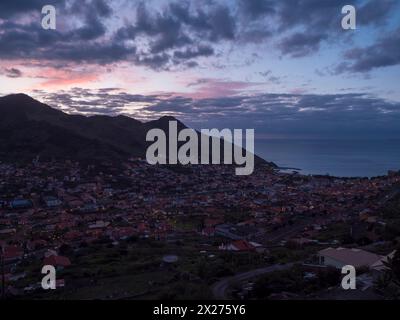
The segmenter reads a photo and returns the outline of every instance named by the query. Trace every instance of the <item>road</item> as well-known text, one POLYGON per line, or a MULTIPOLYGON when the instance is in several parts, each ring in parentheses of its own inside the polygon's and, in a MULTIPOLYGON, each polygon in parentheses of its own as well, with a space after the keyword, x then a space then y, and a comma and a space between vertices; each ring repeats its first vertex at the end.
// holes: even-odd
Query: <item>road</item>
POLYGON ((222 279, 213 285, 212 290, 215 299, 220 300, 229 300, 227 293, 228 289, 233 283, 237 283, 254 278, 261 275, 271 272, 288 269, 288 268, 292 267, 294 263, 290 263, 282 265, 275 265, 257 269, 238 274, 233 276, 222 279))
POLYGON ((295 235, 304 231, 304 228, 313 222, 313 219, 306 219, 305 217, 304 221, 300 221, 295 223, 297 224, 290 226, 288 226, 284 228, 274 231, 271 232, 265 236, 264 240, 267 241, 274 242, 278 242, 282 240, 286 240, 290 238, 289 236, 291 236, 295 235))

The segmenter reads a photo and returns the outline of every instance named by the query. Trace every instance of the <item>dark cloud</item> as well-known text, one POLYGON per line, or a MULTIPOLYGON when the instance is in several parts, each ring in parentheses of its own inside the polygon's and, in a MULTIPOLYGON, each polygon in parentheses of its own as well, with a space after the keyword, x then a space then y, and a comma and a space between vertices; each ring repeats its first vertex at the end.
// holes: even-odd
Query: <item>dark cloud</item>
POLYGON ((194 13, 189 2, 182 1, 169 3, 163 11, 155 13, 151 10, 142 2, 136 7, 136 22, 125 26, 119 29, 116 34, 116 38, 121 41, 125 41, 129 40, 134 41, 141 37, 145 37, 147 45, 137 52, 137 56, 135 60, 138 64, 143 64, 155 69, 167 69, 176 64, 181 64, 182 60, 186 61, 186 66, 196 66, 195 58, 210 56, 214 54, 214 50, 210 45, 223 41, 231 41, 235 39, 236 25, 235 20, 228 6, 218 5, 205 6, 205 9, 197 9, 194 13))
POLYGON ((38 13, 40 13, 43 6, 48 5, 52 5, 63 8, 65 6, 66 0, 30 0, 26 1, 22 0, 0 0, 0 18, 4 18, 7 19, 19 14, 29 13, 35 11, 38 13))
POLYGON ((222 39, 231 40, 235 39, 235 34, 236 28, 235 19, 232 15, 228 7, 219 6, 216 9, 211 11, 210 16, 209 22, 210 28, 210 35, 209 33, 210 40, 214 41, 222 39))
POLYGON ((357 13, 358 19, 358 23, 361 25, 377 24, 381 24, 386 23, 388 17, 394 10, 398 9, 398 1, 394 0, 382 0, 376 1, 368 1, 364 5, 360 7, 357 13))
POLYGON ((272 76, 268 78, 269 81, 276 84, 280 84, 281 83, 281 79, 280 78, 275 76, 272 76))
MULTIPOLYGON (((28 1, 12 0, 1 0, 0 5, 0 58, 15 59, 27 59, 97 63, 101 64, 126 61, 158 70, 166 70, 195 67, 206 57, 216 57, 233 46, 256 45, 261 42, 269 44, 283 55, 295 58, 316 54, 324 43, 342 43, 353 36, 349 33, 344 38, 340 23, 342 16, 341 7, 348 4, 348 0, 282 0, 278 1, 266 0, 248 0, 222 1, 208 0, 200 3, 193 0, 173 0, 162 2, 156 7, 154 3, 135 1, 122 7, 116 7, 122 3, 102 0, 32 0, 28 1), (36 12, 39 18, 41 6, 51 4, 56 6, 59 20, 62 22, 58 30, 46 31, 41 28, 40 19, 34 20, 31 12, 36 12), (132 13, 128 19, 114 20, 116 11, 122 9, 132 13), (13 16, 26 14, 26 19, 14 19, 13 16)), ((398 58, 394 52, 398 49, 396 45, 390 45, 389 41, 398 41, 398 37, 393 33, 380 40, 374 45, 365 49, 368 53, 356 47, 353 52, 362 53, 359 60, 350 58, 351 64, 345 65, 348 70, 357 72, 380 67, 399 64, 398 58), (378 49, 383 45, 389 52, 378 49)), ((373 25, 385 26, 399 4, 397 0, 353 0, 352 4, 356 6, 358 24, 362 27, 373 25)))
POLYGON ((78 29, 73 31, 73 35, 75 35, 76 36, 78 40, 93 40, 105 35, 106 31, 106 27, 105 26, 96 14, 92 12, 91 12, 87 14, 85 24, 84 26, 78 29))
POLYGON ((147 66, 155 70, 158 70, 163 69, 167 70, 170 62, 170 56, 166 53, 161 53, 163 54, 149 55, 145 55, 139 54, 141 55, 136 56, 135 60, 136 64, 141 65, 147 66))
POLYGON ((346 52, 344 57, 346 62, 340 64, 336 69, 336 73, 351 72, 368 72, 374 69, 384 67, 392 66, 400 64, 400 28, 394 32, 385 36, 373 45, 363 48, 354 48, 346 52))
POLYGON ((387 18, 398 3, 396 0, 354 0, 350 2, 347 0, 330 0, 326 1, 310 0, 282 0, 277 7, 280 23, 280 30, 286 30, 298 27, 303 26, 305 30, 315 32, 319 30, 341 32, 340 23, 343 16, 341 12, 342 7, 349 4, 354 5, 357 11, 358 25, 365 25, 380 24, 386 22, 387 18))
MULTIPOLYGON (((164 12, 148 9, 143 2, 138 3, 135 13, 134 24, 129 23, 115 31, 107 30, 107 19, 112 16, 113 10, 104 0, 95 0, 80 2, 75 0, 67 1, 65 11, 81 22, 75 26, 50 31, 42 30, 40 22, 21 23, 9 21, 0 21, 1 32, 0 37, 0 58, 15 59, 59 60, 63 61, 95 63, 101 64, 122 61, 130 61, 135 64, 142 65, 158 70, 167 69, 176 66, 189 68, 197 66, 196 58, 214 55, 214 50, 210 43, 234 39, 235 25, 234 19, 229 8, 221 5, 213 5, 193 13, 189 4, 185 2, 169 4, 164 12)), ((24 9, 29 11, 30 6, 24 9)))
POLYGON ((250 15, 251 18, 257 18, 264 15, 271 14, 271 15, 276 13, 276 3, 275 1, 265 0, 240 0, 239 3, 245 14, 250 15))
POLYGON ((326 41, 341 41, 344 37, 341 22, 342 17, 341 8, 345 5, 351 4, 355 6, 357 11, 357 22, 359 27, 371 25, 382 25, 386 23, 388 18, 399 4, 397 0, 385 0, 381 1, 375 0, 364 1, 360 0, 356 0, 351 3, 346 0, 330 0, 326 1, 312 0, 284 0, 272 3, 268 1, 257 0, 249 1, 244 1, 248 12, 253 12, 253 17, 262 17, 266 15, 268 19, 275 18, 276 33, 286 33, 283 39, 278 42, 278 48, 283 55, 288 55, 294 57, 300 57, 315 54, 319 49, 321 44, 326 41))
POLYGON ((94 0, 93 3, 94 8, 97 13, 102 17, 110 17, 113 12, 112 8, 107 3, 105 0, 94 0))
POLYGON ((137 22, 135 26, 131 26, 130 36, 134 39, 137 36, 142 34, 148 36, 151 40, 150 49, 151 53, 156 54, 165 51, 165 50, 183 46, 191 43, 190 38, 184 34, 181 28, 181 22, 177 19, 167 13, 162 14, 152 15, 143 2, 138 6, 136 14, 137 22))
POLYGON ((259 73, 261 76, 266 78, 271 75, 272 71, 271 70, 268 70, 260 72, 259 73))
MULTIPOLYGON (((285 31, 300 27, 306 32, 312 31, 314 33, 318 31, 336 30, 340 31, 340 22, 342 17, 341 8, 345 5, 349 4, 347 0, 330 0, 326 1, 310 0, 285 0, 279 2, 278 14, 279 16, 279 30, 285 31)), ((357 0, 352 3, 360 3, 361 1, 357 0)))
POLYGON ((154 119, 164 115, 174 115, 186 123, 198 129, 205 128, 255 128, 257 133, 274 133, 314 135, 316 137, 400 137, 400 129, 398 125, 400 119, 400 103, 392 102, 364 94, 356 93, 319 95, 313 94, 271 94, 249 95, 203 99, 197 99, 171 95, 134 95, 114 90, 92 90, 76 88, 70 91, 50 94, 37 93, 51 105, 64 106, 65 110, 72 113, 83 112, 90 114, 102 114, 117 115, 122 113, 140 119, 154 119), (129 104, 135 104, 135 109, 129 110, 129 104))
POLYGON ((312 34, 296 33, 283 39, 278 46, 283 55, 284 54, 289 55, 293 57, 301 57, 309 55, 318 51, 320 46, 321 42, 327 38, 327 35, 322 33, 312 34))
POLYGON ((12 22, 6 22, 0 23, 0 27, 3 32, 0 35, 0 58, 9 59, 33 59, 45 61, 60 61, 83 62, 104 64, 127 59, 130 55, 135 54, 136 47, 128 47, 114 40, 103 41, 96 38, 103 36, 105 32, 104 26, 97 17, 91 13, 87 13, 87 17, 86 24, 78 29, 66 32, 62 32, 58 30, 47 31, 42 29, 41 25, 36 23, 24 24, 20 24, 12 22))
POLYGON ((199 47, 189 48, 185 49, 187 50, 181 51, 175 51, 174 54, 174 58, 181 60, 185 60, 195 58, 201 56, 209 56, 214 54, 214 51, 212 47, 208 46, 197 46, 199 47))
POLYGON ((18 78, 22 77, 23 74, 22 73, 19 69, 15 68, 4 68, 1 73, 5 75, 6 77, 13 78, 18 78))

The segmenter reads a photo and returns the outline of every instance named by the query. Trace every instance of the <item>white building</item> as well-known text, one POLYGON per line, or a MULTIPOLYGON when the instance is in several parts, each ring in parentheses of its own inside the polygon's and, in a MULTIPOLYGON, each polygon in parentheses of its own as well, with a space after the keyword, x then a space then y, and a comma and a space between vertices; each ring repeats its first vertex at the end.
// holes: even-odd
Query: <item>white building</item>
POLYGON ((340 269, 346 265, 350 265, 356 268, 365 267, 371 268, 372 265, 383 258, 382 256, 359 249, 339 248, 327 248, 318 252, 319 262, 321 265, 330 266, 340 269))

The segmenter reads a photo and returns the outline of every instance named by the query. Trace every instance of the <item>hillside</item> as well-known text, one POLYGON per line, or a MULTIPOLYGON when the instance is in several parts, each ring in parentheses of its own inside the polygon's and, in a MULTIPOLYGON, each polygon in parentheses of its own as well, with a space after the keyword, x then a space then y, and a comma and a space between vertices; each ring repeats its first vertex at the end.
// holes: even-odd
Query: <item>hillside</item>
MULTIPOLYGON (((51 107, 23 94, 16 94, 0 98, 0 110, 1 114, 0 123, 0 161, 29 161, 37 156, 47 159, 61 159, 94 160, 101 159, 118 160, 133 156, 145 157, 147 147, 146 136, 149 129, 158 128, 168 131, 168 122, 172 120, 178 121, 179 130, 187 127, 173 117, 163 117, 157 120, 143 123, 130 117, 122 116, 113 117, 96 115, 88 117, 80 115, 70 115, 51 107)), ((260 158, 256 157, 256 163, 266 163, 260 158)))

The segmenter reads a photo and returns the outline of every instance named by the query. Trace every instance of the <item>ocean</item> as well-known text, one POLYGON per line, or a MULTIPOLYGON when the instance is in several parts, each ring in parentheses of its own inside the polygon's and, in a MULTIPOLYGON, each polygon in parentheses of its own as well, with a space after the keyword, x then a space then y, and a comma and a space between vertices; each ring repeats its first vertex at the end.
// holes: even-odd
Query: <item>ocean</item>
POLYGON ((256 139, 255 144, 255 150, 257 154, 268 161, 276 163, 279 167, 294 168, 301 169, 299 172, 303 174, 328 174, 332 176, 343 177, 373 177, 387 174, 388 170, 400 170, 400 139, 355 140, 341 140, 323 139, 319 140, 303 139, 256 139))

